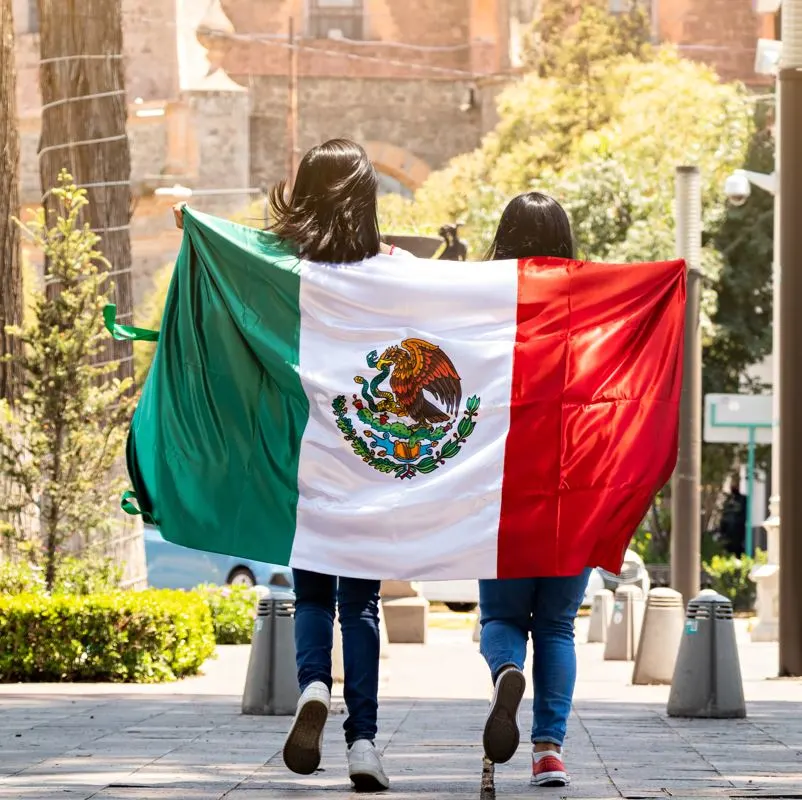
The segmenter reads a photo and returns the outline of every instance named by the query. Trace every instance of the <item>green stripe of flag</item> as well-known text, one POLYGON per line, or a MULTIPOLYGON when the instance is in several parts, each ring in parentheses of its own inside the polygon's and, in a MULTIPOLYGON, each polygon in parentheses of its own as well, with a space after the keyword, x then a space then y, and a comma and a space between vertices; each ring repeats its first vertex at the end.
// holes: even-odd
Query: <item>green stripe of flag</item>
POLYGON ((226 551, 261 560, 288 564, 294 534, 298 499, 298 467, 301 441, 309 414, 308 402, 299 378, 300 294, 300 262, 275 236, 186 209, 185 235, 168 295, 160 333, 160 343, 132 424, 132 436, 129 446, 129 469, 141 508, 153 515, 168 541, 211 551, 226 551), (192 530, 187 530, 186 519, 196 520, 192 530), (227 270, 225 264, 237 263, 237 270, 227 270))

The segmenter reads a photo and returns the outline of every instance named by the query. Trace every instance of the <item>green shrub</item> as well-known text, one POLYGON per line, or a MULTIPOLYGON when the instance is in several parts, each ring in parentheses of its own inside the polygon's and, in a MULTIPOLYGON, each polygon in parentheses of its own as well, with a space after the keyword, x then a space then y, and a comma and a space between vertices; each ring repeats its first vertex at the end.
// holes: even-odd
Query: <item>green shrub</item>
POLYGON ((711 580, 711 588, 731 601, 736 612, 751 611, 754 607, 756 596, 756 586, 750 577, 750 573, 754 566, 766 562, 765 554, 758 551, 755 559, 745 556, 740 557, 719 555, 713 556, 709 562, 703 564, 703 568, 711 580))
POLYGON ((84 595, 109 593, 115 591, 119 586, 122 576, 122 568, 109 558, 91 557, 65 557, 58 566, 53 593, 61 594, 84 595))
MULTIPOLYGON (((84 595, 114 592, 119 586, 123 570, 110 559, 101 557, 81 557, 65 556, 58 565, 52 594, 84 595)), ((43 571, 39 568, 26 561, 15 562, 5 561, 0 563, 0 594, 45 594, 46 589, 43 571)))
POLYGON ((254 589, 244 586, 225 586, 203 585, 195 589, 206 601, 210 609, 217 644, 250 644, 256 612, 257 594, 254 589))
POLYGON ((44 575, 41 570, 33 566, 27 561, 14 562, 10 561, 1 561, 0 566, 0 595, 14 595, 26 593, 32 594, 43 593, 45 589, 44 575))
POLYGON ((99 681, 153 683, 172 680, 195 673, 214 650, 214 634, 208 605, 198 595, 177 591, 150 590, 86 596, 24 594, 0 598, 0 682, 36 682, 99 681))

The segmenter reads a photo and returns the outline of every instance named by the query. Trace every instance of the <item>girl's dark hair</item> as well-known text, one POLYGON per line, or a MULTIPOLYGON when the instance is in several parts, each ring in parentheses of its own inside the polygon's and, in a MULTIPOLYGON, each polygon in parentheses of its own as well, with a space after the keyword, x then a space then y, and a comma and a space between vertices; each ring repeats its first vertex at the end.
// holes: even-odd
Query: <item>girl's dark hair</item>
POLYGON ((509 202, 502 214, 494 239, 486 256, 486 260, 497 260, 552 256, 553 257, 574 258, 573 240, 570 223, 567 214, 558 202, 549 196, 538 192, 529 192, 518 196, 509 202))
POLYGON ((270 191, 270 205, 273 221, 269 229, 280 237, 294 244, 300 256, 311 261, 335 263, 353 262, 377 255, 381 246, 377 215, 377 175, 363 148, 348 139, 333 139, 313 148, 306 153, 299 166, 291 198, 285 201, 285 182, 281 182, 270 191))

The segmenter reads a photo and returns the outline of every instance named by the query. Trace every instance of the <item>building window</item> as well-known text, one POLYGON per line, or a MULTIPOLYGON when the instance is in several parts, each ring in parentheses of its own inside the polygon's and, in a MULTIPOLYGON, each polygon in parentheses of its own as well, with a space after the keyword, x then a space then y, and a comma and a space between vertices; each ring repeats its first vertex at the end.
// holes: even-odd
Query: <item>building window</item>
POLYGON ((364 39, 364 15, 363 0, 308 0, 308 20, 309 36, 316 39, 325 38, 342 38, 356 40, 364 39))
POLYGON ((27 23, 27 33, 38 33, 40 28, 39 21, 38 4, 38 0, 28 0, 27 23))

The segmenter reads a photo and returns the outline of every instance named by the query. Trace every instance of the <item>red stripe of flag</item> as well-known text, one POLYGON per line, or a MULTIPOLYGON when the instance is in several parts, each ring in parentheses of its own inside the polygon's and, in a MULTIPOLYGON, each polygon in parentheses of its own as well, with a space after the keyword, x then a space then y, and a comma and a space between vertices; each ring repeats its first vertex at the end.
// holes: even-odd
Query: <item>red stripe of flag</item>
POLYGON ((617 573, 632 535, 646 513, 654 494, 667 482, 676 463, 685 298, 685 266, 683 261, 631 265, 597 264, 557 259, 530 259, 519 262, 517 328, 513 365, 510 427, 506 445, 498 549, 498 577, 569 576, 595 565, 617 573))

